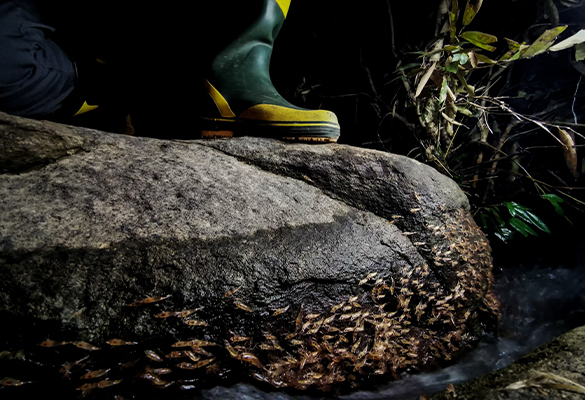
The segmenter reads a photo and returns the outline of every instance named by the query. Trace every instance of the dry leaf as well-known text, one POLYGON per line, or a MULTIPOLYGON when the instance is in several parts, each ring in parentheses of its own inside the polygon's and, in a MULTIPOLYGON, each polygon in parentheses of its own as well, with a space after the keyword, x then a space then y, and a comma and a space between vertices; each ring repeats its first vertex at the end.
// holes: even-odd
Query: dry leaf
POLYGON ((414 97, 417 98, 420 94, 427 83, 436 67, 437 62, 433 62, 422 77, 417 87, 417 89, 414 97))
POLYGON ((558 51, 566 49, 572 47, 581 43, 585 42, 585 29, 581 29, 580 31, 550 48, 549 51, 558 51))
POLYGON ((463 26, 466 26, 470 24, 473 19, 474 19, 480 8, 483 2, 483 0, 475 0, 474 4, 471 4, 469 0, 468 0, 464 14, 463 21, 463 26))
POLYGON ((577 166, 578 164, 577 153, 573 136, 566 131, 558 127, 559 135, 560 139, 564 146, 563 153, 565 159, 568 167, 575 179, 578 177, 577 166))
POLYGON ((469 61, 471 64, 472 68, 477 68, 479 61, 474 51, 470 51, 472 52, 467 53, 469 60, 469 61))
POLYGON ((522 53, 521 58, 530 58, 542 53, 548 50, 553 44, 558 35, 560 35, 567 27, 566 25, 553 28, 546 31, 529 47, 522 53))
POLYGON ((535 377, 513 383, 505 387, 505 389, 512 390, 516 390, 524 388, 534 388, 539 389, 543 388, 548 389, 559 389, 566 390, 578 393, 585 394, 585 387, 564 377, 554 374, 535 371, 535 377))

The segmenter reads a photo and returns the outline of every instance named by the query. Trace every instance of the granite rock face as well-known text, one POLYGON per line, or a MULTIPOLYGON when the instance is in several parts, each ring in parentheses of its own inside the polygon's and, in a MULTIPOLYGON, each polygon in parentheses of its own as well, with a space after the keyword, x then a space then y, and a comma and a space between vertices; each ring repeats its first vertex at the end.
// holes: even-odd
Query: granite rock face
MULTIPOLYGON (((165 358, 166 363, 197 380, 230 376, 234 370, 277 387, 329 389, 338 385, 356 386, 369 376, 395 377, 403 371, 429 368, 473 345, 482 334, 497 327, 498 303, 491 293, 492 265, 489 244, 468 213, 468 201, 453 181, 417 161, 400 156, 336 144, 312 146, 251 137, 222 140, 167 141, 129 137, 41 121, 33 121, 0 113, 0 316, 14 327, 1 342, 10 355, 23 348, 40 357, 38 343, 44 341, 43 355, 61 348, 88 352, 97 369, 103 349, 139 349, 143 359, 134 365, 140 375, 148 361, 143 350, 153 350, 160 355, 182 350, 183 359, 165 358), (137 344, 121 346, 113 338, 137 344), (102 350, 90 351, 85 341, 102 350)), ((55 359, 42 365, 68 361, 55 359)))

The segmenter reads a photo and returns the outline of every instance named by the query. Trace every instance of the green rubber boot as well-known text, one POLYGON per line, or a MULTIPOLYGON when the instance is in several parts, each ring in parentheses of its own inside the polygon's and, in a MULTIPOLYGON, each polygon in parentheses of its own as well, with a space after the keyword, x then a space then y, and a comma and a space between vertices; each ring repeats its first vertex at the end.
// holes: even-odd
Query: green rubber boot
POLYGON ((315 142, 336 142, 340 135, 340 129, 337 118, 332 112, 324 110, 309 110, 294 106, 285 100, 273 86, 269 73, 269 67, 274 41, 286 17, 291 0, 263 0, 260 15, 235 39, 213 57, 210 70, 203 82, 202 90, 209 94, 211 107, 205 107, 201 116, 201 136, 205 138, 241 136, 247 135, 277 138, 285 140, 315 142))

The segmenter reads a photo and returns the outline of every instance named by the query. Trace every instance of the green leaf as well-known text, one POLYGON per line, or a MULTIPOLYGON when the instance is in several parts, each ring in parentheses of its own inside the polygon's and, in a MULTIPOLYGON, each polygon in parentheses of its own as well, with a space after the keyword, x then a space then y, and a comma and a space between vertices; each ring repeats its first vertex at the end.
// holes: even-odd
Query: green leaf
POLYGON ((475 96, 474 88, 470 85, 467 82, 465 78, 461 72, 459 70, 456 75, 458 79, 459 79, 470 96, 473 97, 475 96))
POLYGON ((439 104, 444 104, 442 103, 446 100, 448 92, 448 81, 449 81, 447 77, 444 77, 443 80, 439 98, 439 104))
POLYGON ((527 207, 526 207, 514 202, 504 202, 501 204, 505 205, 512 216, 517 216, 519 211, 527 210, 531 210, 527 207))
POLYGON ((505 226, 505 224, 506 224, 504 220, 501 216, 497 207, 489 207, 488 209, 491 211, 496 218, 500 226, 505 226))
POLYGON ((456 110, 457 112, 469 117, 473 117, 474 116, 472 112, 468 109, 462 106, 456 106, 456 110))
POLYGON ((458 4, 458 0, 452 0, 452 6, 451 10, 449 14, 450 20, 450 44, 454 44, 456 40, 456 35, 457 29, 456 24, 459 13, 458 4))
POLYGON ((585 43, 581 43, 576 46, 575 47, 575 61, 577 61, 577 62, 585 60, 585 43))
POLYGON ((524 43, 519 43, 507 38, 504 38, 508 45, 509 50, 500 58, 500 61, 504 61, 507 60, 511 61, 515 60, 519 58, 523 50, 528 48, 529 46, 524 43))
POLYGON ((510 229, 504 228, 500 228, 496 230, 495 229, 494 233, 496 237, 497 237, 505 243, 506 243, 513 238, 513 233, 510 229))
POLYGON ((461 66, 462 65, 466 64, 469 60, 469 58, 467 54, 465 53, 456 53, 458 54, 454 54, 453 59, 454 62, 458 62, 461 66))
POLYGON ((504 204, 507 206, 508 210, 513 217, 517 217, 521 219, 525 222, 549 234, 551 233, 548 227, 541 219, 531 212, 529 208, 518 204, 513 202, 505 202, 504 204))
POLYGON ((530 58, 542 53, 546 51, 553 45, 554 41, 567 27, 566 25, 553 28, 546 31, 531 45, 522 53, 521 58, 530 58))
POLYGON ((487 64, 494 65, 496 64, 496 61, 492 60, 486 56, 482 54, 476 53, 476 56, 479 62, 482 62, 487 64))
POLYGON ((521 48, 524 43, 521 44, 513 40, 506 38, 503 39, 507 42, 509 50, 513 51, 517 51, 521 49, 521 48))
POLYGON ((448 72, 450 72, 454 74, 456 74, 458 70, 458 65, 460 65, 456 62, 453 62, 446 65, 445 68, 448 72))
POLYGON ((551 232, 547 225, 538 217, 533 213, 529 211, 523 211, 522 217, 526 222, 530 222, 531 224, 535 226, 542 231, 548 234, 551 234, 551 232))
POLYGON ((538 236, 536 232, 522 220, 517 218, 512 218, 508 220, 509 224, 516 230, 526 237, 530 234, 534 236, 538 236))
POLYGON ((461 37, 471 43, 479 47, 489 51, 493 51, 497 48, 489 45, 491 43, 497 42, 497 37, 492 35, 480 32, 473 31, 462 32, 461 37))
POLYGON ((564 202, 564 200, 560 197, 554 194, 544 194, 540 196, 552 203, 556 213, 561 216, 566 218, 565 215, 564 211, 560 205, 558 204, 564 202))
POLYGON ((560 196, 553 194, 542 194, 541 197, 555 203, 560 203, 564 202, 563 198, 560 197, 560 196))
POLYGON ((466 26, 470 24, 476 15, 480 8, 482 4, 483 0, 475 0, 473 5, 471 5, 469 0, 468 0, 464 14, 463 21, 463 26, 466 26))
POLYGON ((494 224, 493 221, 487 214, 483 213, 480 214, 480 220, 481 218, 483 228, 487 229, 489 227, 488 222, 488 220, 491 221, 495 226, 495 222, 494 224))
POLYGON ((514 61, 519 59, 522 53, 523 52, 520 51, 516 52, 510 59, 509 57, 509 61, 514 61))

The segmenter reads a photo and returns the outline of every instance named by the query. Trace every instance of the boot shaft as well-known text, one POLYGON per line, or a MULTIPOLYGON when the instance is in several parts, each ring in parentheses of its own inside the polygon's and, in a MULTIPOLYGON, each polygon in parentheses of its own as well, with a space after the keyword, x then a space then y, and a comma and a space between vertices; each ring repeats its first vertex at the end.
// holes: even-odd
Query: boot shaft
MULTIPOLYGON (((284 22, 291 0, 258 0, 250 3, 249 7, 237 18, 245 25, 233 30, 233 25, 227 25, 231 34, 223 38, 225 45, 219 47, 209 63, 210 67, 206 77, 217 90, 224 95, 226 100, 236 114, 260 102, 274 104, 292 108, 297 108, 284 100, 273 86, 270 77, 270 63, 274 42, 284 22)), ((222 24, 232 22, 230 18, 222 24)))

